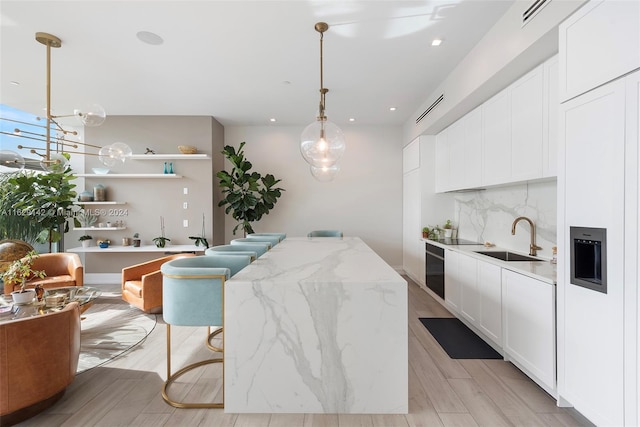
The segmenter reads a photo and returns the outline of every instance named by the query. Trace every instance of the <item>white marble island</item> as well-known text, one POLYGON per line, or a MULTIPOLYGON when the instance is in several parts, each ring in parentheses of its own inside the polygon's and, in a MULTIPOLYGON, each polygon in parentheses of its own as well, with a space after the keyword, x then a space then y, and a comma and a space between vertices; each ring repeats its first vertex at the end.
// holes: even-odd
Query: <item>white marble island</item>
POLYGON ((288 238, 226 282, 224 300, 224 339, 225 355, 224 371, 225 413, 377 413, 402 414, 408 412, 408 357, 407 282, 358 238, 288 238))

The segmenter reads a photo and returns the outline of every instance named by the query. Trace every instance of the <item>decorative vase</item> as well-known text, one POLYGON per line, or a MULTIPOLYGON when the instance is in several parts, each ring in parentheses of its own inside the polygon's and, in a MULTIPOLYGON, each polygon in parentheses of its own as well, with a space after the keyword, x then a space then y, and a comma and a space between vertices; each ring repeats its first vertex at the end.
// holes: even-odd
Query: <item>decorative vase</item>
POLYGON ((11 293, 13 302, 16 304, 24 304, 31 303, 35 297, 36 293, 34 289, 28 289, 23 292, 19 291, 14 291, 11 293))
POLYGON ((131 239, 129 237, 126 237, 122 238, 122 244, 123 246, 127 246, 131 245, 131 239))
POLYGON ((90 246, 91 241, 89 240, 83 240, 81 243, 83 248, 86 248, 90 246))
POLYGON ((444 237, 447 238, 451 238, 452 236, 452 234, 453 230, 451 229, 444 229, 444 237))
POLYGON ((169 173, 168 168, 168 163, 166 162, 164 162, 164 168, 163 172, 164 174, 168 174, 169 173))
POLYGON ((139 239, 133 239, 133 247, 140 247, 141 244, 141 240, 139 239))
POLYGON ((93 200, 96 201, 106 201, 106 189, 102 184, 98 184, 94 187, 93 192, 93 200))
POLYGON ((171 174, 174 174, 173 168, 173 164, 171 161, 169 164, 169 172, 167 173, 171 174))

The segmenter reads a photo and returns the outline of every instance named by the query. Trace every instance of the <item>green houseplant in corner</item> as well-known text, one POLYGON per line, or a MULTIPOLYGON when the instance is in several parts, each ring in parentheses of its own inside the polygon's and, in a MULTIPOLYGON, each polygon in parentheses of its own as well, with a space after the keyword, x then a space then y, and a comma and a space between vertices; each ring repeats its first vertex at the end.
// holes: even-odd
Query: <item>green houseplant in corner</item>
POLYGON ((36 294, 35 290, 26 288, 28 281, 34 278, 43 278, 47 275, 44 270, 33 270, 32 267, 34 261, 38 256, 37 252, 31 250, 26 256, 20 259, 13 261, 7 270, 3 273, 2 278, 5 283, 14 285, 19 284, 21 290, 12 292, 12 299, 14 303, 18 304, 31 302, 34 298, 36 294))
POLYGON ((217 206, 226 206, 225 213, 230 214, 238 223, 233 230, 234 235, 239 228, 244 231, 245 235, 254 232, 251 223, 259 220, 272 209, 284 190, 274 186, 281 181, 270 174, 263 176, 257 172, 250 172, 252 164, 245 158, 243 148, 246 142, 242 142, 237 151, 231 146, 225 146, 222 153, 232 165, 232 172, 222 171, 217 173, 224 197, 217 206))

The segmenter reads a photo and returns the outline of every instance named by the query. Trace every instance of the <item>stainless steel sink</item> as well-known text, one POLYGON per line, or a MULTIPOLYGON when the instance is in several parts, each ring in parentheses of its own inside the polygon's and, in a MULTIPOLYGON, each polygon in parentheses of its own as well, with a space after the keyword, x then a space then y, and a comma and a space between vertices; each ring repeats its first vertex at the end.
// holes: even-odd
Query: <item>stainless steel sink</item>
POLYGON ((540 261, 540 259, 532 257, 511 252, 507 251, 475 251, 477 253, 488 256, 505 261, 540 261))

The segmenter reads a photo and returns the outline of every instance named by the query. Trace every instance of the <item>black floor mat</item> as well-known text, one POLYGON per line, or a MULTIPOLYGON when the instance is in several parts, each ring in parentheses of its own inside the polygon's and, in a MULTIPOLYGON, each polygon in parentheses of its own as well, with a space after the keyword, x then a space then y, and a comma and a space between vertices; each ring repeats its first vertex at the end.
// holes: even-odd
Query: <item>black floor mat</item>
POLYGON ((454 359, 502 359, 502 356, 457 318, 421 318, 419 319, 450 357, 454 359))

